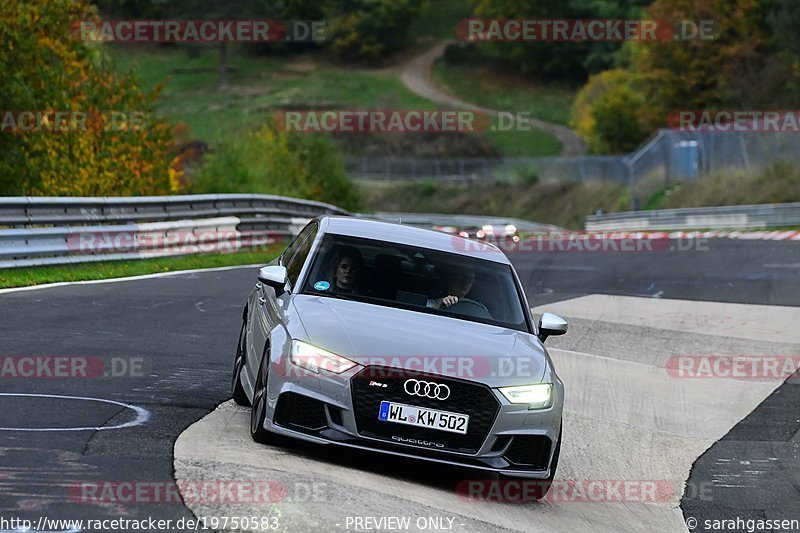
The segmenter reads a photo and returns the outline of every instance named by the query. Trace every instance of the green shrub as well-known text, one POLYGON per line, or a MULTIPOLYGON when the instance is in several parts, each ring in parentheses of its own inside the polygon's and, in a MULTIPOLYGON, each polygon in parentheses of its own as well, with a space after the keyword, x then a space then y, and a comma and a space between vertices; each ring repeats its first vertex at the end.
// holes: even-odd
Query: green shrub
POLYGON ((517 170, 516 175, 516 183, 520 185, 531 186, 536 185, 539 181, 539 170, 534 167, 524 167, 517 170))
POLYGON ((436 192, 438 188, 437 183, 432 180, 425 180, 419 184, 419 194, 425 198, 429 198, 433 196, 436 192))
POLYGON ((485 57, 481 55, 476 43, 454 43, 446 46, 442 58, 445 63, 449 65, 472 65, 483 62, 490 62, 485 57))
POLYGON ((419 0, 349 0, 345 2, 335 2, 331 9, 330 34, 330 47, 339 58, 349 61, 368 60, 375 60, 400 49, 408 42, 413 21, 419 16, 421 5, 419 0))
POLYGON ((358 210, 359 198, 357 191, 345 173, 343 163, 328 138, 315 134, 301 134, 276 131, 271 125, 265 125, 258 129, 246 132, 224 144, 207 156, 192 185, 192 191, 199 193, 255 193, 285 195, 330 203, 349 210, 358 210))

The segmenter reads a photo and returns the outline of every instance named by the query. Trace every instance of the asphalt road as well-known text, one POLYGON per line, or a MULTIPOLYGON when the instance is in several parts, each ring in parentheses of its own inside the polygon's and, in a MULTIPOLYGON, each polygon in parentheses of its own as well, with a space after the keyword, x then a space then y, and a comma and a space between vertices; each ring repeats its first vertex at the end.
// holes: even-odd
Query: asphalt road
POLYGON ((800 241, 749 241, 709 238, 670 240, 668 245, 655 244, 648 248, 645 240, 639 244, 641 251, 582 253, 578 252, 528 253, 522 252, 509 254, 524 284, 526 292, 534 305, 593 293, 723 302, 800 306, 800 241))
POLYGON ((0 339, 3 357, 38 356, 64 356, 81 357, 102 359, 105 372, 122 374, 117 377, 77 373, 73 379, 10 377, 8 368, 1 381, 2 393, 37 394, 33 397, 2 397, 4 409, 0 410, 0 428, 84 427, 134 422, 137 413, 127 408, 90 401, 45 398, 40 395, 61 395, 113 400, 147 409, 149 422, 132 427, 103 431, 0 431, 0 517, 37 518, 41 516, 78 519, 155 516, 176 519, 191 516, 180 502, 170 505, 124 504, 111 497, 98 504, 84 497, 83 484, 141 480, 155 483, 172 481, 172 448, 175 439, 183 430, 228 397, 231 365, 244 296, 255 275, 252 269, 237 269, 114 283, 75 285, 0 294, 0 314, 3 318, 0 339), (111 359, 131 364, 136 371, 124 371, 120 362, 113 369, 111 359))
POLYGON ((685 516, 698 519, 696 531, 708 532, 719 530, 714 521, 741 520, 735 527, 730 529, 736 531, 748 531, 761 521, 800 518, 800 372, 788 380, 727 434, 704 453, 694 465, 687 484, 694 490, 687 490, 681 505, 685 516))
MULTIPOLYGON (((102 362, 98 377, 8 377, 7 371, 0 380, 4 408, 0 413, 0 517, 32 518, 159 518, 176 520, 192 516, 180 502, 166 504, 128 503, 107 495, 104 501, 93 501, 97 487, 117 486, 121 480, 139 480, 155 485, 173 480, 173 444, 180 433, 228 398, 231 362, 244 298, 255 278, 255 269, 235 269, 120 282, 73 285, 0 294, 2 357, 63 356, 86 358, 92 366, 102 362), (104 430, 69 428, 120 427, 104 430), (59 396, 87 398, 82 400, 48 397, 59 396), (137 409, 107 402, 129 404, 137 409)), ((675 299, 800 306, 800 243, 718 239, 684 244, 681 250, 655 252, 521 253, 511 255, 533 306, 589 294, 615 294, 675 299)), ((733 445, 739 457, 747 457, 765 446, 756 429, 734 429, 702 457, 692 475, 702 475, 714 461, 717 446, 729 453, 733 445)), ((727 500, 726 510, 755 507, 747 498, 764 497, 767 484, 742 489, 727 500)), ((797 471, 783 468, 786 503, 799 503, 797 471)), ((796 460, 797 441, 791 441, 791 422, 779 436, 784 450, 776 456, 783 461, 796 460)), ((710 506, 703 501, 684 503, 684 510, 699 513, 710 506)), ((781 408, 758 412, 774 417, 781 408)))

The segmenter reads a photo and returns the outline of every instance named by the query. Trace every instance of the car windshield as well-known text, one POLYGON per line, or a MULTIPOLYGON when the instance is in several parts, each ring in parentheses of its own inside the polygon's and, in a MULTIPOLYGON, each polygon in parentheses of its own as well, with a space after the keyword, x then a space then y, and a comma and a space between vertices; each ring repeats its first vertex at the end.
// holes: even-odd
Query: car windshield
POLYGON ((304 294, 356 300, 372 304, 406 309, 423 313, 442 315, 530 332, 523 308, 519 290, 509 265, 456 254, 407 245, 332 234, 326 234, 314 256, 312 265, 302 290, 304 294))

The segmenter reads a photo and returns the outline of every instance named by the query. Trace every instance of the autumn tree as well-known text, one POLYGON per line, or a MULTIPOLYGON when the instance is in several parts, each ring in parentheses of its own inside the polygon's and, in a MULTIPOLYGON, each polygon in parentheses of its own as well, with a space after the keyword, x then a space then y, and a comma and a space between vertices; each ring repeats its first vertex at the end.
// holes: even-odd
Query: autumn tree
POLYGON ((668 113, 681 109, 700 109, 726 105, 726 96, 741 80, 739 74, 750 66, 763 61, 763 51, 767 38, 765 22, 770 0, 656 0, 646 11, 646 17, 656 19, 700 21, 711 20, 715 29, 712 39, 671 40, 633 43, 633 69, 641 79, 645 99, 649 105, 642 122, 650 129, 665 126, 668 113))
POLYGON ((325 12, 330 25, 330 40, 328 45, 339 58, 347 60, 375 60, 402 49, 409 41, 411 28, 421 11, 421 0, 327 0, 325 12))
POLYGON ((623 49, 627 70, 611 71, 591 80, 581 92, 573 108, 573 121, 579 132, 596 151, 623 147, 620 140, 639 131, 640 141, 657 128, 666 127, 669 113, 687 109, 791 109, 800 103, 800 15, 793 0, 656 0, 645 11, 644 18, 673 21, 676 25, 686 21, 711 28, 710 32, 686 40, 674 39, 629 42, 623 49), (616 116, 617 126, 608 122, 605 130, 597 116, 616 116))
POLYGON ((97 19, 95 8, 80 0, 45 0, 31 3, 24 0, 6 0, 0 4, 0 38, 5 44, 0 50, 0 110, 3 114, 4 128, 0 135, 0 195, 116 195, 163 194, 178 191, 179 178, 172 165, 170 125, 153 117, 154 94, 144 94, 131 77, 117 76, 100 42, 79 40, 73 30, 77 21, 97 19), (70 121, 62 131, 53 131, 48 112, 72 112, 85 119, 77 122, 70 121), (17 119, 24 110, 46 118, 38 131, 21 131, 17 119))
MULTIPOLYGON (((480 43, 479 48, 485 55, 500 58, 515 65, 523 71, 543 78, 567 80, 582 80, 591 74, 599 72, 614 65, 615 54, 621 46, 622 42, 486 42, 480 43)), ((650 0, 473 0, 474 17, 488 19, 589 19, 593 18, 614 19, 639 18, 643 7, 649 4, 650 0)))
POLYGON ((638 81, 632 73, 623 69, 615 69, 606 71, 591 77, 589 81, 578 94, 574 103, 572 124, 578 134, 586 140, 590 152, 599 154, 624 153, 633 150, 648 133, 640 121, 645 107, 638 81))

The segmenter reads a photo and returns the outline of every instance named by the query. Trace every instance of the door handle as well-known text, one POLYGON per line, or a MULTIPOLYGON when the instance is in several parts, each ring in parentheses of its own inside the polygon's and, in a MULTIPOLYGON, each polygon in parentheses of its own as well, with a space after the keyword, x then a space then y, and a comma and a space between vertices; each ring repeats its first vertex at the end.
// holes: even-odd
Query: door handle
POLYGON ((262 297, 259 297, 258 300, 259 300, 259 304, 264 305, 266 302, 266 298, 262 297))
POLYGON ((257 282, 255 286, 256 289, 260 289, 262 288, 262 284, 259 282, 257 282))

